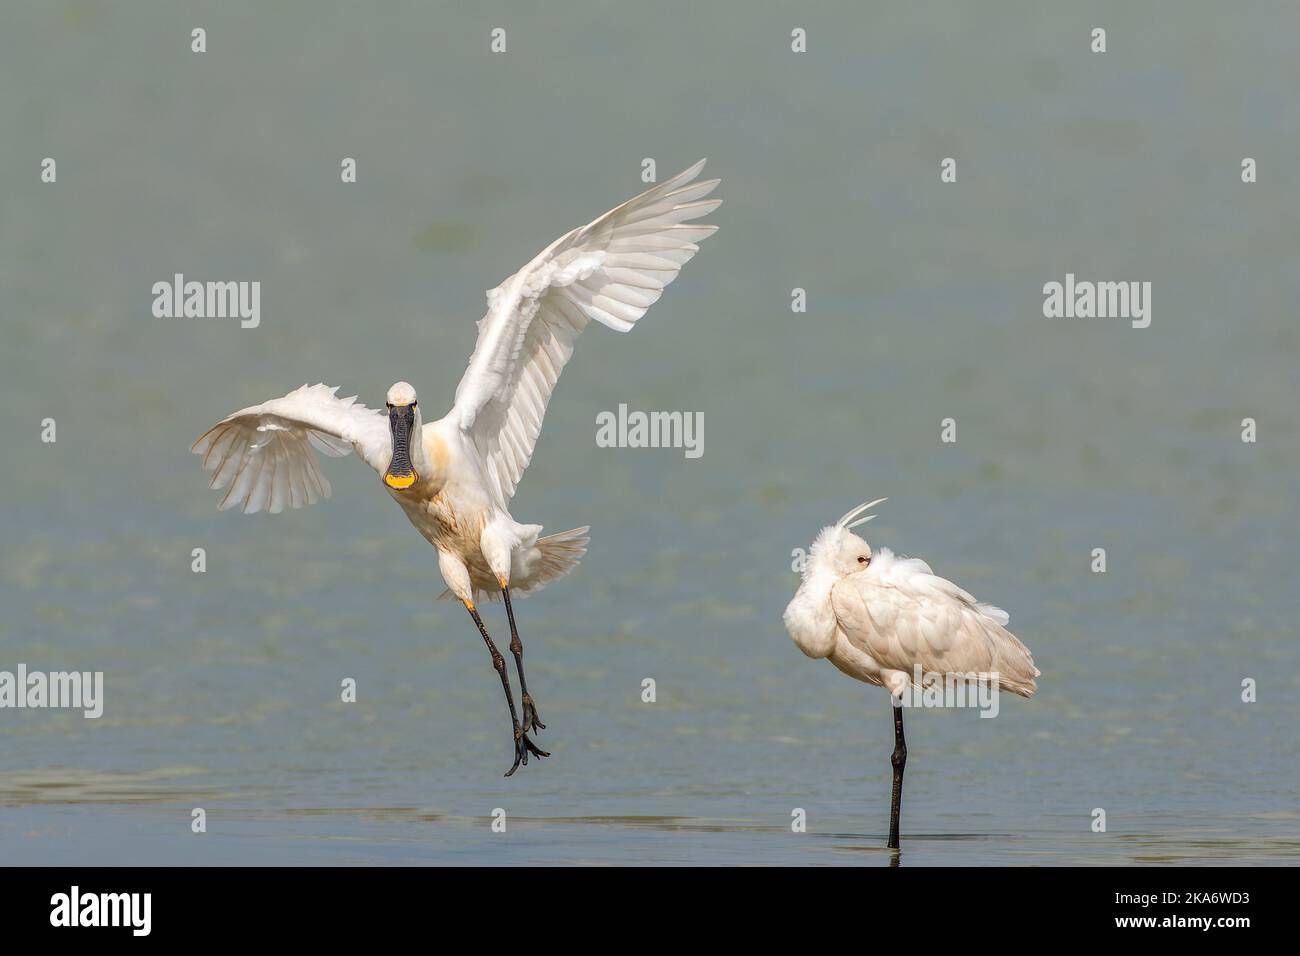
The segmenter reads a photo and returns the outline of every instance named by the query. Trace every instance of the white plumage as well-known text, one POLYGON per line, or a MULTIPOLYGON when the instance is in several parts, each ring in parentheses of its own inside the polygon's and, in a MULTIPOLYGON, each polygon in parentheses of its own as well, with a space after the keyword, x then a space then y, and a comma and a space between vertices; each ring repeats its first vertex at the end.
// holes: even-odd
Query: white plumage
MULTIPOLYGON (((939 576, 922 559, 898 557, 886 547, 873 552, 865 540, 851 531, 850 514, 822 530, 812 545, 800 588, 784 613, 787 630, 800 649, 811 658, 828 658, 838 669, 856 679, 888 688, 896 695, 913 682, 916 667, 926 674, 997 674, 1002 688, 1025 697, 1033 696, 1039 672, 1028 649, 1006 627, 1010 618, 1004 610, 978 601, 961 587, 939 576)), ((875 506, 877 500, 855 510, 875 506)))
MULTIPOLYGON (((411 451, 420 481, 408 489, 389 489, 436 548, 452 550, 463 564, 480 596, 497 588, 478 540, 486 528, 501 525, 522 474, 530 462, 549 398, 581 332, 592 319, 618 332, 630 331, 717 226, 688 223, 718 208, 721 199, 706 199, 720 180, 695 181, 705 160, 552 242, 526 266, 487 293, 488 311, 479 322, 476 346, 455 394, 454 408, 442 419, 423 425, 411 451), (426 520, 429 502, 436 496, 463 529, 450 534, 426 520)), ((393 444, 387 415, 349 398, 337 398, 338 389, 316 384, 235 413, 207 431, 192 446, 212 475, 211 488, 227 489, 219 507, 252 512, 299 508, 331 493, 311 447, 336 457, 354 450, 381 476, 389 469, 393 444)), ((399 382, 393 395, 401 406, 416 404, 415 391, 399 382)), ((456 580, 447 584, 459 598, 473 598, 456 580)), ((511 520, 512 529, 521 544, 530 534, 511 520)))
POLYGON ((304 507, 331 492, 311 446, 336 457, 355 450, 377 473, 418 531, 437 549, 439 566, 449 590, 475 615, 474 598, 508 596, 507 589, 526 594, 569 572, 585 553, 587 528, 539 538, 540 525, 516 523, 508 507, 532 455, 551 394, 580 334, 591 320, 622 333, 630 330, 717 227, 692 223, 716 209, 722 200, 706 199, 720 180, 696 181, 704 160, 551 243, 526 266, 487 293, 488 311, 478 323, 478 339, 448 415, 425 425, 413 387, 401 381, 387 395, 388 414, 369 408, 325 385, 304 386, 283 397, 238 411, 206 431, 192 446, 212 475, 211 487, 226 490, 219 507, 252 512, 304 507))
POLYGON ((1028 649, 1006 629, 1010 617, 999 608, 977 602, 970 594, 946 579, 936 576, 922 559, 897 558, 889 549, 880 548, 864 571, 844 577, 832 588, 831 603, 842 634, 857 649, 879 665, 876 671, 860 671, 861 657, 849 669, 835 663, 852 676, 874 682, 892 671, 913 674, 918 665, 924 674, 998 673, 1001 687, 1026 697, 1034 694, 1037 672, 1028 649))
POLYGON ((721 181, 692 182, 705 165, 703 159, 680 174, 556 240, 516 274, 487 293, 489 311, 481 321, 475 351, 457 391, 451 416, 471 439, 487 466, 490 483, 500 505, 509 502, 530 460, 552 390, 573 350, 575 340, 591 319, 619 332, 629 332, 699 249, 697 243, 713 233, 717 226, 686 224, 715 210, 722 200, 704 200, 721 181))
POLYGON ((999 608, 981 602, 952 582, 936 575, 924 560, 900 557, 884 547, 875 552, 853 529, 875 517, 864 513, 886 499, 877 499, 854 508, 833 525, 823 528, 811 546, 800 587, 784 612, 784 624, 795 643, 808 657, 829 659, 838 670, 860 681, 888 688, 893 696, 895 747, 892 757, 893 779, 888 847, 898 849, 903 775, 907 756, 901 707, 908 687, 942 686, 951 683, 973 683, 1031 698, 1039 672, 1027 647, 1008 630, 1009 616, 999 608))
POLYGON ((238 506, 245 513, 282 511, 285 507, 300 508, 332 493, 309 446, 313 445, 330 457, 342 457, 355 449, 370 466, 382 474, 392 453, 388 417, 357 402, 356 397, 337 399, 338 387, 305 385, 283 397, 241 410, 211 428, 193 444, 192 451, 203 456, 203 466, 213 474, 209 486, 219 490, 229 486, 218 507, 222 510, 238 506))

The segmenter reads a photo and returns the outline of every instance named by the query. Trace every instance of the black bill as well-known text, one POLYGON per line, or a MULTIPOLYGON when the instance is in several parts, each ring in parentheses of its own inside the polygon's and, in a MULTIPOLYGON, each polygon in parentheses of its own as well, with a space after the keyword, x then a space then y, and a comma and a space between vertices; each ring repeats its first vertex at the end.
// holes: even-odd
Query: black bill
POLYGON ((389 411, 389 418, 393 452, 391 462, 384 476, 384 483, 391 488, 404 489, 413 486, 418 478, 411 464, 410 445, 415 416, 414 406, 393 406, 389 411))

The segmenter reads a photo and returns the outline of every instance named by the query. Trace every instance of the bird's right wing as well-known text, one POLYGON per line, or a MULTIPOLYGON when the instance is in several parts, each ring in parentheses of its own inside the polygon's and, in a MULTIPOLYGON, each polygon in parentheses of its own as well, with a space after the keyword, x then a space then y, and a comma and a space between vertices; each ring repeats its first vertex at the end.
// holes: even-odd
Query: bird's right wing
POLYGON ((622 333, 630 330, 678 275, 679 269, 699 251, 697 243, 715 232, 716 226, 690 223, 716 209, 722 200, 705 199, 720 181, 692 182, 704 166, 704 160, 555 241, 517 273, 488 293, 489 311, 478 324, 479 332, 473 356, 455 394, 455 404, 449 416, 472 442, 485 463, 493 493, 502 505, 508 504, 532 455, 548 401, 578 337, 591 319, 622 333))
POLYGON ((218 490, 230 486, 219 506, 221 511, 238 505, 245 514, 265 510, 275 514, 287 507, 300 508, 330 494, 330 485, 321 473, 312 445, 331 457, 343 457, 354 449, 375 470, 382 472, 391 460, 391 436, 385 415, 356 402, 356 398, 337 398, 338 387, 307 384, 283 397, 244 409, 215 424, 194 443, 191 450, 202 457, 204 468, 212 472, 211 487, 218 490))

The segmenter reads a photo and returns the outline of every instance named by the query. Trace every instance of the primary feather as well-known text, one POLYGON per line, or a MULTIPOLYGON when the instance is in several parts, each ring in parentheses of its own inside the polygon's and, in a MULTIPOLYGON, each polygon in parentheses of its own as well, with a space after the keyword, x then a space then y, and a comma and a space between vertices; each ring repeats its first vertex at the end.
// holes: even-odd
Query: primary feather
POLYGON ((489 310, 480 322, 475 350, 457 390, 451 417, 474 444, 486 463, 489 481, 500 505, 508 504, 532 456, 547 405, 560 374, 572 354, 576 338, 592 319, 619 332, 628 332, 658 298, 717 226, 687 223, 717 209, 722 200, 704 200, 720 181, 693 182, 705 165, 704 160, 553 242, 527 265, 487 294, 489 310))
POLYGON ((391 456, 391 440, 385 416, 357 402, 356 397, 338 399, 338 386, 304 385, 285 396, 240 410, 215 425, 196 440, 190 450, 202 456, 203 466, 212 473, 211 488, 229 488, 218 507, 222 510, 238 506, 245 514, 302 507, 330 494, 330 484, 321 472, 312 447, 334 458, 355 451, 378 471, 386 467, 391 456))

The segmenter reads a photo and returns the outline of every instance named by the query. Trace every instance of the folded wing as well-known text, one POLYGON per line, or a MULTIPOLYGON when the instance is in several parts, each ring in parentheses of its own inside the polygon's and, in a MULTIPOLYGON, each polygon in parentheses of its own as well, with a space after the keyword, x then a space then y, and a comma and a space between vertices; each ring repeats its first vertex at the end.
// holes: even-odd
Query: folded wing
POLYGON ((342 457, 354 450, 375 470, 383 472, 391 457, 391 438, 385 414, 358 403, 355 397, 341 399, 336 396, 339 387, 307 384, 283 397, 243 409, 213 426, 194 443, 191 450, 202 457, 203 466, 212 473, 211 488, 228 488, 218 507, 223 510, 238 506, 245 514, 265 510, 276 514, 286 507, 300 508, 330 494, 330 485, 320 470, 312 445, 330 457, 342 457))
POLYGON ((478 324, 479 334, 471 361, 459 385, 450 417, 471 440, 487 465, 488 478, 501 505, 508 504, 532 455, 548 401, 578 335, 592 319, 617 331, 628 332, 699 249, 697 243, 712 234, 717 226, 690 223, 719 207, 721 199, 705 200, 720 180, 693 182, 704 166, 704 160, 555 241, 526 266, 488 294, 489 311, 478 324))
POLYGON ((867 570, 839 579, 832 591, 832 605, 841 629, 851 641, 883 667, 912 674, 918 664, 924 673, 998 673, 1003 688, 1025 696, 1033 695, 1038 672, 1028 648, 1006 629, 1009 619, 1005 611, 978 601, 959 586, 932 573, 928 565, 919 559, 897 559, 886 549, 881 549, 867 570))

